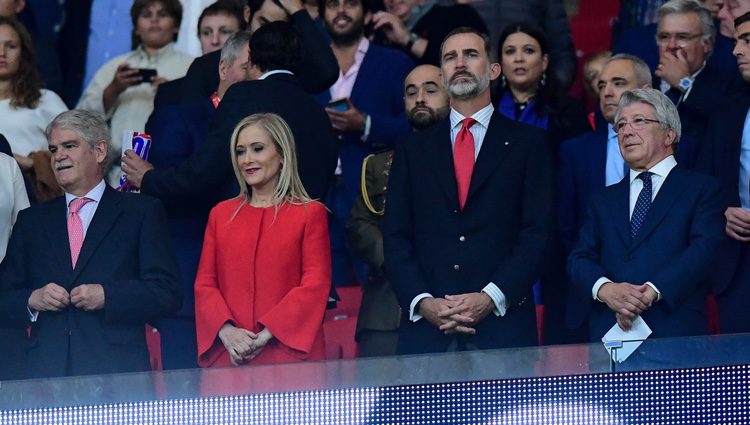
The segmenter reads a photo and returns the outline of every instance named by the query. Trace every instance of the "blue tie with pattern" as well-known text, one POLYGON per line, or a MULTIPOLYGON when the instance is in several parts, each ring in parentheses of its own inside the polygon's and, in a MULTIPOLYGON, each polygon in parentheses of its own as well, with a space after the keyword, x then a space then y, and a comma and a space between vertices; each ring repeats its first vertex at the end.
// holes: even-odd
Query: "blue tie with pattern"
POLYGON ((652 187, 651 176, 654 174, 650 172, 641 172, 636 178, 643 180, 643 187, 637 199, 631 219, 631 236, 634 240, 638 231, 645 220, 648 211, 652 202, 652 187))

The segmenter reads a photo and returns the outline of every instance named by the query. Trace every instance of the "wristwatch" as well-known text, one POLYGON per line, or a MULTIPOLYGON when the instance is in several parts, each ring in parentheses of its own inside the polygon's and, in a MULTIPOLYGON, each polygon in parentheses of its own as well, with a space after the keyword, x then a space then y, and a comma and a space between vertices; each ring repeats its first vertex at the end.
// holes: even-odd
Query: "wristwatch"
POLYGON ((413 33, 410 33, 409 38, 406 45, 405 46, 405 50, 406 48, 407 52, 411 52, 411 50, 414 44, 418 38, 417 34, 413 33))
POLYGON ((684 77, 679 80, 679 89, 682 93, 686 93, 692 86, 693 82, 693 79, 689 77, 684 77))

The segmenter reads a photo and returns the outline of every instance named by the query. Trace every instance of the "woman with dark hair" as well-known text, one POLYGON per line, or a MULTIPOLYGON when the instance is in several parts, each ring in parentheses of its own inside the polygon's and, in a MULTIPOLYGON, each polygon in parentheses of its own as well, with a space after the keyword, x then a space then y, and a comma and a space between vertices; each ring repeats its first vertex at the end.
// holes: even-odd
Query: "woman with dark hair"
MULTIPOLYGON (((135 0, 131 9, 131 17, 138 47, 129 53, 115 57, 100 68, 96 73, 80 99, 76 108, 100 112, 110 121, 112 148, 119 152, 124 134, 144 131, 146 122, 153 109, 153 101, 157 86, 163 82, 184 76, 193 58, 174 50, 173 42, 179 29, 182 16, 182 7, 179 0, 135 0), (155 75, 147 74, 155 70, 155 75)), ((115 166, 109 174, 108 182, 115 186, 119 178, 120 166, 115 166)))
POLYGON ((325 349, 321 326, 329 293, 331 278, 331 262, 326 209, 322 204, 311 199, 302 185, 297 168, 294 137, 287 123, 276 114, 263 113, 249 116, 238 123, 231 137, 231 151, 235 176, 241 188, 238 196, 218 204, 211 210, 195 285, 196 326, 198 343, 198 363, 204 367, 320 360, 325 358, 325 349))
POLYGON ((12 17, 0 17, 0 132, 8 139, 13 153, 18 156, 24 157, 35 151, 47 150, 47 142, 44 131, 48 123, 58 114, 68 109, 56 93, 43 88, 43 81, 37 69, 36 58, 30 35, 21 22, 12 17))
POLYGON ((499 50, 502 73, 501 84, 497 93, 498 107, 499 112, 508 118, 546 129, 555 152, 561 141, 590 130, 582 103, 565 95, 554 75, 547 71, 554 65, 549 62, 549 54, 545 34, 539 29, 524 22, 508 25, 501 34, 499 40, 499 50))

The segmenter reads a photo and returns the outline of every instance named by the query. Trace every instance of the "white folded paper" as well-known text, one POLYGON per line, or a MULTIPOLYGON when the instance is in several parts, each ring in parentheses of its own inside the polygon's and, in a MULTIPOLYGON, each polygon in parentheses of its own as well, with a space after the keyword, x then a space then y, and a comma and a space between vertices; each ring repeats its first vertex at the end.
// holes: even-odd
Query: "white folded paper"
POLYGON ((624 331, 617 323, 602 337, 602 341, 611 357, 613 348, 609 343, 618 341, 622 343, 622 347, 616 349, 616 353, 615 360, 619 363, 624 362, 642 343, 653 332, 640 316, 637 316, 632 325, 630 331, 624 331))

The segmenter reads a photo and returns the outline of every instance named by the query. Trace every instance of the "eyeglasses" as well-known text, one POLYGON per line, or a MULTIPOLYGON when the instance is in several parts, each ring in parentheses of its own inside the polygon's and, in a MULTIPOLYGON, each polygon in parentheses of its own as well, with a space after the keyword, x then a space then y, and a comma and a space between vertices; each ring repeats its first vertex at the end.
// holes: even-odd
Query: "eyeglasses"
POLYGON ((615 129, 618 134, 621 133, 627 124, 630 124, 634 130, 639 130, 644 128, 647 124, 652 123, 657 123, 661 124, 661 121, 652 119, 643 118, 639 117, 634 119, 631 121, 620 121, 615 124, 615 129))
POLYGON ((679 47, 684 47, 691 41, 703 35, 702 33, 693 34, 687 33, 670 33, 664 32, 656 34, 656 41, 657 45, 661 46, 665 46, 669 44, 673 38, 679 47))

